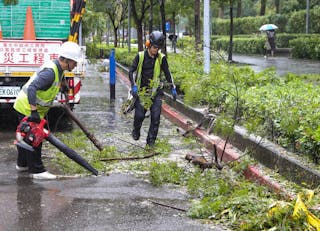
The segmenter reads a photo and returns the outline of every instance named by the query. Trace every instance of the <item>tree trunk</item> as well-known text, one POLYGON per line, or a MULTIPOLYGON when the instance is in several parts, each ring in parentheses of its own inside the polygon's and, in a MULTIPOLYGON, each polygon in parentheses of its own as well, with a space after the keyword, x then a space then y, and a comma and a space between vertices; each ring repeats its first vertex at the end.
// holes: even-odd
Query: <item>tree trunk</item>
POLYGON ((195 34, 195 48, 198 52, 200 49, 201 42, 200 33, 200 27, 201 29, 200 20, 200 0, 195 0, 194 3, 194 8, 195 30, 194 28, 195 34))
POLYGON ((237 7, 237 12, 236 16, 237 18, 241 17, 242 13, 242 0, 238 0, 237 7))
POLYGON ((124 37, 125 29, 125 25, 123 22, 122 29, 122 40, 121 47, 124 48, 125 36, 124 37))
POLYGON ((149 26, 149 35, 153 30, 153 0, 150 0, 150 11, 149 26))
POLYGON ((114 47, 117 47, 118 43, 118 34, 117 31, 118 33, 118 28, 114 28, 114 47))
POLYGON ((261 0, 261 1, 260 16, 264 16, 265 15, 266 7, 266 0, 261 0))
POLYGON ((109 39, 110 35, 110 27, 109 22, 110 21, 106 20, 106 26, 107 30, 106 37, 106 43, 108 47, 110 44, 109 45, 110 41, 109 39))
POLYGON ((230 0, 230 39, 229 43, 228 56, 228 61, 230 62, 232 61, 232 57, 233 43, 233 0, 230 0))
POLYGON ((175 21, 176 13, 174 10, 172 14, 173 30, 173 35, 172 44, 174 51, 175 54, 176 52, 176 43, 177 39, 175 37, 177 33, 176 32, 176 25, 175 21))
POLYGON ((219 5, 219 10, 218 17, 221 19, 225 18, 224 17, 224 5, 222 2, 220 6, 219 5))
POLYGON ((141 9, 138 9, 141 15, 139 18, 135 3, 135 0, 130 0, 131 5, 131 9, 132 15, 134 19, 136 26, 137 30, 138 44, 138 51, 142 51, 144 49, 143 40, 143 28, 142 23, 146 10, 151 6, 146 6, 146 0, 143 0, 141 9))
POLYGON ((138 51, 142 51, 144 50, 143 43, 143 30, 141 22, 137 29, 138 46, 138 51))
MULTIPOLYGON (((166 39, 166 26, 165 11, 165 0, 161 0, 160 5, 161 22, 162 24, 162 31, 165 36, 166 39)), ((165 38, 164 45, 164 46, 162 50, 161 49, 162 53, 167 54, 166 45, 166 40, 165 38)))
POLYGON ((275 2, 276 14, 280 14, 280 0, 275 0, 275 2))

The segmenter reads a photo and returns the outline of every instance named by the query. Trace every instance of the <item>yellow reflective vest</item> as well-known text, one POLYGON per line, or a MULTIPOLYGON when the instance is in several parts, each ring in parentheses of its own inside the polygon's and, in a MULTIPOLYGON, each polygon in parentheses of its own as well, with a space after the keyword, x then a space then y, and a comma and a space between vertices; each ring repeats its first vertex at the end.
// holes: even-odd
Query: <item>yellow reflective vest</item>
MULTIPOLYGON (((165 55, 163 54, 159 51, 158 54, 158 56, 155 61, 153 73, 153 77, 152 92, 152 97, 155 96, 157 90, 160 84, 161 65, 162 61, 162 60, 165 55)), ((141 75, 144 58, 144 51, 140 51, 139 54, 139 61, 137 69, 137 79, 136 81, 138 89, 140 88, 141 80, 141 75)))
MULTIPOLYGON (((44 118, 44 117, 47 113, 55 98, 59 91, 60 87, 59 73, 57 65, 52 61, 50 61, 41 66, 40 71, 46 68, 49 68, 53 70, 55 74, 55 78, 50 88, 44 91, 39 89, 36 93, 37 103, 37 110, 40 116, 40 118, 44 118)), ((30 78, 27 83, 23 86, 17 97, 13 107, 17 111, 22 114, 26 116, 30 116, 31 114, 31 108, 29 103, 27 94, 29 85, 30 85, 37 76, 37 72, 35 72, 30 78)))

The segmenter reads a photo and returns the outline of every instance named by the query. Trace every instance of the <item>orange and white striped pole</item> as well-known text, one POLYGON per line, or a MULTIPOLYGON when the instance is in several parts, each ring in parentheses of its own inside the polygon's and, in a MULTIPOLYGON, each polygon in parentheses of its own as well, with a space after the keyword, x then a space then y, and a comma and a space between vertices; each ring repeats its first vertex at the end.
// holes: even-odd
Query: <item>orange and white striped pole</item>
POLYGON ((3 37, 1 23, 0 26, 0 40, 3 40, 3 37))

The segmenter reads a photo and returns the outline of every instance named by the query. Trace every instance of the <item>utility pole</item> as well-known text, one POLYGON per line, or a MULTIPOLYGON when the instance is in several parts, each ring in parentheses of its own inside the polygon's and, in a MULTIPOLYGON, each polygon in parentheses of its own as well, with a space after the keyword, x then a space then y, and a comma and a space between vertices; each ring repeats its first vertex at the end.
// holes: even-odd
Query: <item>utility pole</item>
POLYGON ((203 26, 203 32, 204 44, 203 48, 204 54, 204 72, 207 74, 209 74, 210 70, 210 0, 204 0, 204 7, 203 26))
POLYGON ((309 0, 306 0, 306 34, 310 33, 309 32, 309 15, 310 7, 309 0))

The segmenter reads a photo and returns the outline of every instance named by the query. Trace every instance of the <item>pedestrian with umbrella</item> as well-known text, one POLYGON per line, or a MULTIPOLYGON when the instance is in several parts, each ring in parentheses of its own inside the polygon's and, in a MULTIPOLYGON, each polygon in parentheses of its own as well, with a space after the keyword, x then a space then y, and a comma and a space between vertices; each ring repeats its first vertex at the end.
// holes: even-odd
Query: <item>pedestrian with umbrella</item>
POLYGON ((272 57, 274 56, 275 48, 275 30, 279 28, 276 25, 272 24, 265 24, 261 26, 259 30, 261 31, 265 31, 266 33, 266 44, 265 42, 266 53, 265 58, 269 57, 268 56, 269 50, 272 57))

